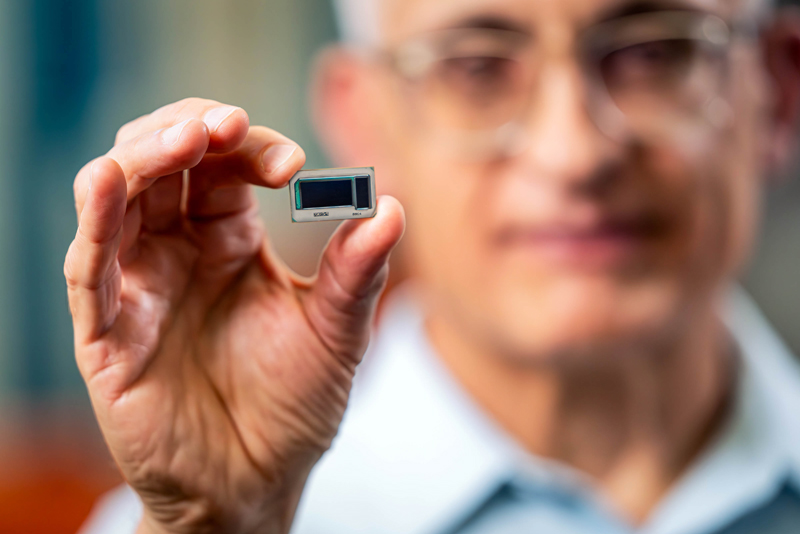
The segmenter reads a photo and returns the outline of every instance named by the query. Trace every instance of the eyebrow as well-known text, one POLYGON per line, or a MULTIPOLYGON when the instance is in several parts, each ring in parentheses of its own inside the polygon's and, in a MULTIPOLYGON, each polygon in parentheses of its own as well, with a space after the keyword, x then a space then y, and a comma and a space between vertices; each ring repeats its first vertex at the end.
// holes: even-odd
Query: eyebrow
MULTIPOLYGON (((699 8, 690 5, 686 2, 681 0, 635 0, 628 2, 623 2, 601 13, 593 20, 593 24, 601 23, 638 14, 677 10, 688 11, 699 11, 699 8)), ((491 15, 479 15, 460 20, 448 25, 448 29, 478 29, 501 30, 529 35, 531 30, 524 25, 507 17, 491 15)))
POLYGON ((508 18, 498 16, 482 15, 464 19, 449 25, 449 29, 477 29, 500 30, 528 34, 530 33, 529 29, 522 25, 508 18))
POLYGON ((668 0, 635 0, 635 1, 624 3, 613 7, 608 10, 603 12, 596 18, 595 23, 602 23, 628 16, 649 13, 664 11, 699 11, 699 8, 690 5, 684 2, 668 0))

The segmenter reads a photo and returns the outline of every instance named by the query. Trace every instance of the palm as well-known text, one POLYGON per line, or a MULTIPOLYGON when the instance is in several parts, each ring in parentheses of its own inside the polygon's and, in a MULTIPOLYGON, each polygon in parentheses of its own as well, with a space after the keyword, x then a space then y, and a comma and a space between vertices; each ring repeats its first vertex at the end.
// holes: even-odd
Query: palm
MULTIPOLYGON (((92 169, 93 190, 83 198, 76 187, 81 226, 65 265, 76 330, 76 353, 107 442, 125 477, 142 498, 151 520, 165 528, 218 524, 228 531, 256 529, 265 519, 252 510, 269 510, 264 501, 287 499, 286 494, 302 487, 306 474, 334 436, 345 407, 353 373, 365 347, 374 298, 382 286, 385 259, 402 230, 402 218, 396 208, 386 208, 395 221, 367 238, 365 225, 343 225, 328 247, 317 280, 306 282, 295 278, 270 252, 249 183, 261 181, 280 186, 302 163, 302 159, 263 180, 247 168, 247 153, 276 134, 252 129, 241 139, 229 142, 236 150, 208 154, 214 135, 192 165, 183 162, 150 172, 127 172, 124 142, 108 154, 121 162, 121 171, 110 161, 97 160, 92 169), (100 263, 80 280, 76 261, 100 263), (180 173, 181 166, 194 167, 186 189, 180 173), (364 239, 372 241, 376 248, 365 255, 364 239)), ((181 134, 191 151, 191 132, 181 134)))

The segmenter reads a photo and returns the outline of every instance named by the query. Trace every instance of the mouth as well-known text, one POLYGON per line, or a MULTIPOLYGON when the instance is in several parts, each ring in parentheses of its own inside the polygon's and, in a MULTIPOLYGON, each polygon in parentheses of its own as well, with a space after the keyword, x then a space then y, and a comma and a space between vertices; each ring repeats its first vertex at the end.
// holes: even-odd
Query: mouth
POLYGON ((624 267, 640 260, 653 242, 665 234, 665 225, 654 217, 639 216, 623 218, 603 218, 587 223, 556 222, 556 223, 533 225, 513 224, 506 227, 497 234, 496 245, 503 251, 523 256, 530 260, 547 263, 557 267, 583 270, 594 270, 624 267))

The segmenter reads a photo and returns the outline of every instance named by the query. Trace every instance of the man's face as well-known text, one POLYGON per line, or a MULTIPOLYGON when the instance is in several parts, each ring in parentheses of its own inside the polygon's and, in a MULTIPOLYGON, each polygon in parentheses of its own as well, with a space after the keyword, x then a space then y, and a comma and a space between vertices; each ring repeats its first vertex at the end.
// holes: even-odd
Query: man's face
POLYGON ((386 46, 390 49, 416 36, 480 21, 526 33, 538 62, 532 100, 524 118, 525 142, 515 153, 472 158, 442 142, 446 135, 415 84, 379 69, 374 73, 379 87, 373 103, 386 153, 378 159, 392 194, 398 196, 407 210, 409 226, 404 246, 410 271, 422 284, 433 313, 475 343, 525 361, 542 361, 669 340, 696 310, 706 310, 721 287, 733 276, 747 253, 757 220, 763 144, 759 146, 765 107, 758 81, 763 78, 754 44, 739 45, 728 55, 726 80, 719 87, 733 119, 715 126, 699 120, 669 136, 606 135, 587 111, 592 95, 579 54, 581 34, 618 13, 685 8, 714 14, 729 22, 737 16, 733 5, 712 0, 690 0, 675 4, 639 4, 633 8, 624 0, 387 0, 384 11, 386 46))

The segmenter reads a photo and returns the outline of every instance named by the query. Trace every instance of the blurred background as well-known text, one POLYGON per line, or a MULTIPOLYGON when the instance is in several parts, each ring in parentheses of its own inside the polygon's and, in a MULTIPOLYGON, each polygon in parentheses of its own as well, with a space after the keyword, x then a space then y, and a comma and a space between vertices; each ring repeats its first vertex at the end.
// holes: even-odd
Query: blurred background
MULTIPOLYGON (((72 199, 72 179, 83 163, 109 150, 119 125, 167 103, 190 95, 211 98, 246 108, 253 123, 271 126, 299 142, 307 151, 309 169, 327 165, 314 139, 306 107, 308 74, 316 50, 337 38, 330 0, 139 0, 130 3, 95 0, 0 0, 0 533, 74 533, 98 495, 120 482, 93 420, 86 393, 74 364, 71 327, 62 272, 63 259, 76 228, 72 199)), ((743 282, 796 353, 800 353, 800 280, 800 179, 775 177, 765 203, 766 220, 756 259, 743 282)), ((287 191, 261 191, 262 212, 278 250, 290 265, 304 274, 312 274, 319 253, 335 223, 291 225, 287 191)))

